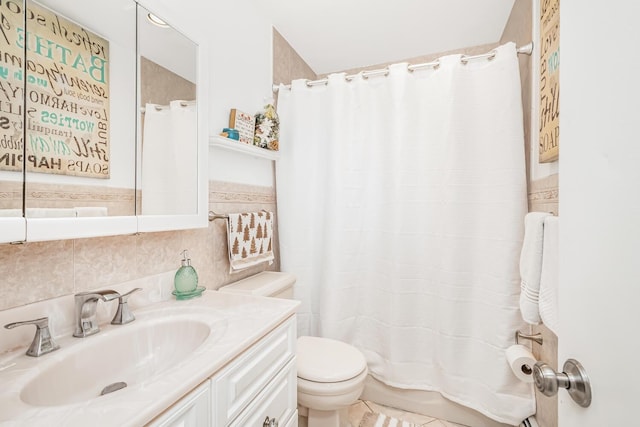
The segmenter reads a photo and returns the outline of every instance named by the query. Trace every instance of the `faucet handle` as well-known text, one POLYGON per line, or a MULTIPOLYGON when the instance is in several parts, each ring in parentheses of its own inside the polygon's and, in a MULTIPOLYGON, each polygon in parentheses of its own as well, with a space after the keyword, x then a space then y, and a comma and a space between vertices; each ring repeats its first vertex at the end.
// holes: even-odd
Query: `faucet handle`
POLYGON ((38 357, 56 350, 60 348, 58 344, 52 338, 49 330, 48 317, 45 317, 37 319, 10 323, 3 326, 7 329, 12 329, 19 326, 28 325, 36 325, 36 332, 32 342, 26 353, 29 356, 38 357))
POLYGON ((128 305, 128 299, 131 294, 137 291, 143 290, 140 288, 135 288, 130 291, 124 294, 119 297, 119 302, 117 310, 115 315, 111 323, 115 325, 121 325, 129 323, 135 320, 135 317, 131 311, 128 305))

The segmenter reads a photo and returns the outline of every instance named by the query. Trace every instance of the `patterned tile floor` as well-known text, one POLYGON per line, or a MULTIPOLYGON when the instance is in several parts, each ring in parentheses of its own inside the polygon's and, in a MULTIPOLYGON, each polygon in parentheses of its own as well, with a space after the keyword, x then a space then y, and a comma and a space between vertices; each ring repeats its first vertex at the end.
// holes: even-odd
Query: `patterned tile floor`
MULTIPOLYGON (((446 421, 423 415, 412 413, 397 409, 376 404, 372 402, 360 400, 349 408, 349 421, 353 427, 358 427, 363 417, 366 412, 372 412, 384 414, 405 421, 410 422, 418 426, 423 427, 467 427, 462 425, 446 421)), ((307 427, 305 418, 300 418, 299 427, 307 427)))

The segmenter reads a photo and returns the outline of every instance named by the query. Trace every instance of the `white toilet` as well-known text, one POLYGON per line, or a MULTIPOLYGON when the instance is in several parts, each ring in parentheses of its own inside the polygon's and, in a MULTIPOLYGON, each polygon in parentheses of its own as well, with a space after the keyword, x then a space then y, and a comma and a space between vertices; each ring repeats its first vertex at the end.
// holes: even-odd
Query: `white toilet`
MULTIPOLYGON (((299 414, 308 417, 308 427, 342 427, 349 426, 348 417, 348 407, 357 401, 363 390, 368 371, 365 358, 359 350, 352 346, 343 342, 325 338, 302 336, 297 339, 297 390, 299 414)), ((220 288, 222 292, 240 293, 289 299, 293 297, 293 286, 296 280, 295 276, 289 273, 275 272, 263 272, 220 288)))

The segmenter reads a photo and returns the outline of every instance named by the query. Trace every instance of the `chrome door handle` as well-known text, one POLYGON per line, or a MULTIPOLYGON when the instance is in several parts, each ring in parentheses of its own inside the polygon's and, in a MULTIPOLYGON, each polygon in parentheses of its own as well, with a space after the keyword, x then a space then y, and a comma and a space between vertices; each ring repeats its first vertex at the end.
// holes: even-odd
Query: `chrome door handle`
POLYGON ((533 374, 534 381, 537 388, 541 393, 547 396, 553 396, 557 394, 559 388, 565 388, 573 400, 582 407, 589 407, 592 397, 590 380, 583 367, 579 362, 573 359, 568 359, 563 366, 563 372, 557 373, 547 364, 543 362, 538 362, 534 365, 533 374))

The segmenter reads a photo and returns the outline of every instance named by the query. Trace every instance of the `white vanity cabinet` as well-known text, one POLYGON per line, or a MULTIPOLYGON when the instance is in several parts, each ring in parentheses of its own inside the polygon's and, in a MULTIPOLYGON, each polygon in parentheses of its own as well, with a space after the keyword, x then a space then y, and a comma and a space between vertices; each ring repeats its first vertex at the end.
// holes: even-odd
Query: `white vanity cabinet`
POLYGON ((219 427, 260 427, 264 426, 293 427, 298 426, 297 397, 297 377, 295 353, 296 349, 296 316, 292 316, 230 362, 205 382, 174 405, 148 426, 155 427, 202 427, 206 426, 219 427), (266 419, 270 420, 265 424, 266 419))

